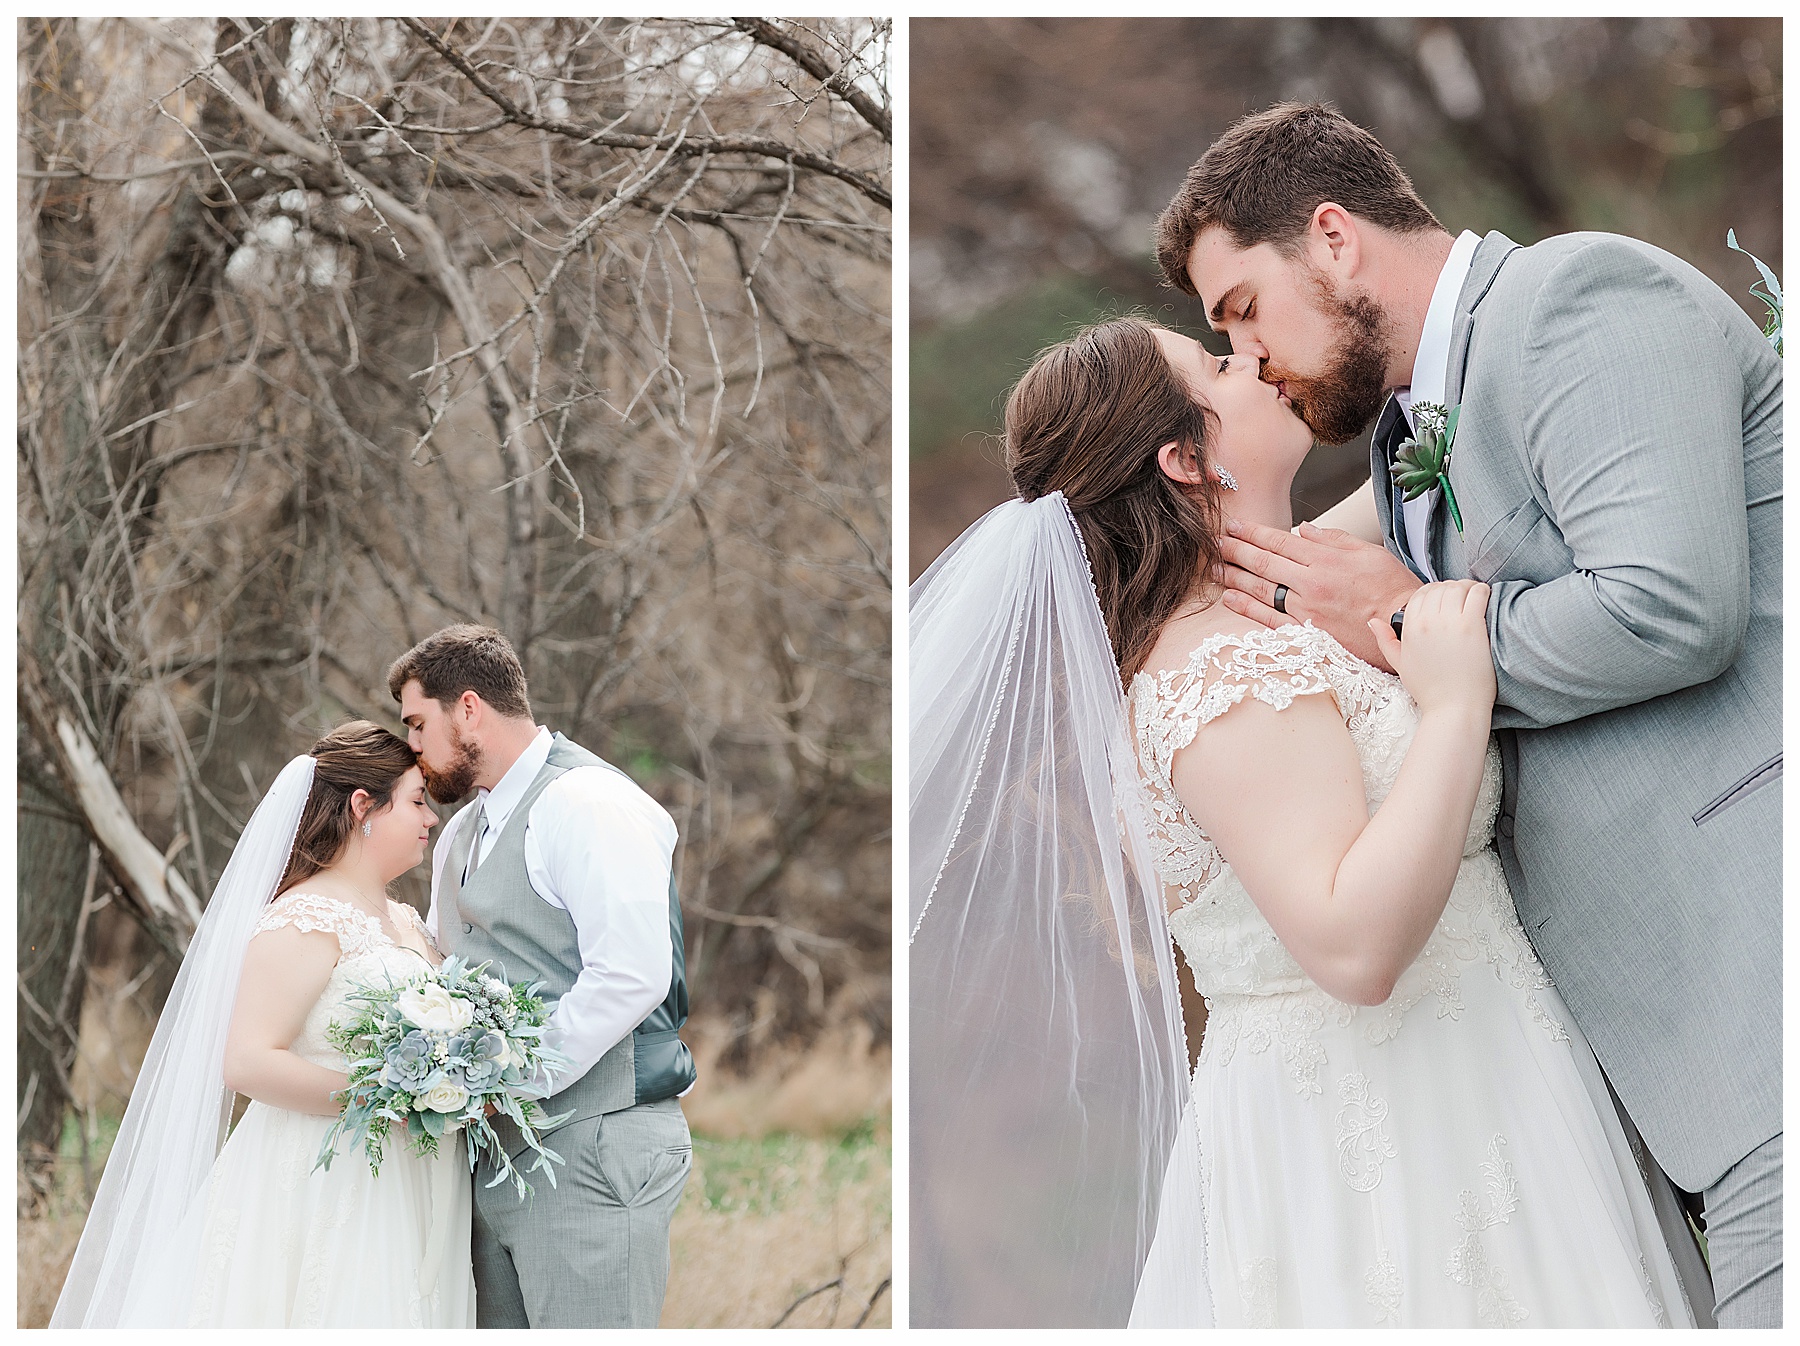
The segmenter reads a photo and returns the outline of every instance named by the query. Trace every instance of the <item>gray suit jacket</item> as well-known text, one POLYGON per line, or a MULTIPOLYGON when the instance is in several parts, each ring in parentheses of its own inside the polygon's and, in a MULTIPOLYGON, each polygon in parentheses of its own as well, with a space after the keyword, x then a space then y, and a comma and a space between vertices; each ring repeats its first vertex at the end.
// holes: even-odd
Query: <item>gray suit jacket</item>
MULTIPOLYGON (((1679 258, 1636 240, 1596 232, 1557 236, 1525 249, 1492 232, 1479 244, 1456 307, 1446 394, 1461 410, 1449 471, 1465 525, 1459 537, 1440 498, 1427 540, 1440 577, 1471 577, 1492 585, 1488 617, 1500 692, 1495 716, 1507 777, 1496 840, 1523 925, 1660 1165, 1685 1189, 1702 1191, 1748 1151, 1781 1131, 1781 365, 1764 336, 1724 291, 1679 258)), ((1391 401, 1378 424, 1372 463, 1377 507, 1390 548, 1403 559, 1387 472, 1400 412, 1391 401)))

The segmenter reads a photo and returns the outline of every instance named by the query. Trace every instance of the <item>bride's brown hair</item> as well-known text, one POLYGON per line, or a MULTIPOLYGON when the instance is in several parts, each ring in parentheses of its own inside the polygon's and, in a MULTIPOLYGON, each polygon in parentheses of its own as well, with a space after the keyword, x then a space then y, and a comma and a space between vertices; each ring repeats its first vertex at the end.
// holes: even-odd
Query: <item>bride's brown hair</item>
POLYGON ((1078 524, 1123 685, 1141 669, 1164 624, 1218 565, 1222 519, 1218 486, 1208 477, 1198 484, 1177 483, 1158 464, 1159 447, 1174 442, 1204 465, 1212 418, 1169 362, 1154 335, 1158 324, 1127 316, 1096 323, 1042 352, 1014 387, 1005 407, 1005 461, 1017 489, 1026 501, 1061 490, 1078 524))
POLYGON ((357 821, 349 802, 358 789, 371 795, 370 814, 389 806, 398 780, 417 764, 417 756, 404 740, 372 722, 355 719, 335 729, 315 743, 309 753, 316 761, 312 785, 296 831, 293 848, 276 892, 282 893, 333 864, 344 852, 357 821))

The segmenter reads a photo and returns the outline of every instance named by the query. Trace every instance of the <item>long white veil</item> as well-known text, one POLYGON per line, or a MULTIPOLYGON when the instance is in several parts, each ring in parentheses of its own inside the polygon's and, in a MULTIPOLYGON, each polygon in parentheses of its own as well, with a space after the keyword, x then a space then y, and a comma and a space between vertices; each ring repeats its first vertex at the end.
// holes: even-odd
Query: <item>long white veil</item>
POLYGON ((285 869, 313 778, 315 759, 301 755, 283 769, 247 824, 203 914, 157 1025, 50 1324, 55 1327, 182 1326, 197 1266, 207 1178, 226 1135, 233 1097, 223 1080, 224 1046, 246 949, 257 922, 285 869))
POLYGON ((911 1320, 915 1326, 1209 1325, 1198 1145, 1184 1118, 1189 1070, 1170 937, 1150 849, 1116 666, 1073 516, 1060 492, 998 506, 964 534, 912 585, 910 682, 911 1320))

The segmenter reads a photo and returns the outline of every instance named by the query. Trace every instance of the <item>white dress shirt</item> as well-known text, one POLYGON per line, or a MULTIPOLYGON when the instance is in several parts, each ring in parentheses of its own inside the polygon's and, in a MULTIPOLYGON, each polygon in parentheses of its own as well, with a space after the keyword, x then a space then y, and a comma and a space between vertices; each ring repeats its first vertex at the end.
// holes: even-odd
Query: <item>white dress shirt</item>
MULTIPOLYGON (((543 900, 570 913, 583 967, 550 1016, 545 1042, 569 1057, 572 1066, 553 1085, 560 1090, 580 1078, 625 1037, 668 995, 673 975, 668 895, 677 830, 667 811, 627 777, 599 766, 574 767, 547 786, 531 809, 523 844, 530 885, 543 900)), ((551 751, 552 735, 541 726, 532 741, 492 790, 479 790, 485 824, 474 855, 492 846, 551 751)), ((429 929, 436 938, 439 884, 459 829, 474 812, 467 805, 446 823, 433 851, 429 929)))
MULTIPOLYGON (((1435 285, 1422 331, 1409 387, 1397 390, 1396 395, 1409 426, 1416 430, 1411 409, 1415 401, 1444 404, 1451 341, 1457 302, 1481 236, 1465 229, 1455 241, 1435 285)), ((1434 486, 1413 500, 1402 503, 1402 514, 1409 551, 1421 572, 1434 581, 1438 578, 1430 562, 1428 543, 1428 521, 1441 490, 1434 486)))

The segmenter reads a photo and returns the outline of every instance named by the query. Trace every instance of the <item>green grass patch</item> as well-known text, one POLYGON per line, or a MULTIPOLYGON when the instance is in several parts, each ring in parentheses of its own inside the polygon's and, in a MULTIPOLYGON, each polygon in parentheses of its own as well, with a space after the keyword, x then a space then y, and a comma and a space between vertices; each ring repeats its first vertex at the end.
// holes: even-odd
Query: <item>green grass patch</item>
POLYGON ((792 1208, 817 1205, 822 1195, 865 1182, 876 1165, 891 1167, 891 1140, 873 1116, 834 1138, 816 1139, 781 1131, 752 1139, 719 1139, 696 1135, 693 1142, 699 1192, 705 1211, 765 1215, 792 1208))

